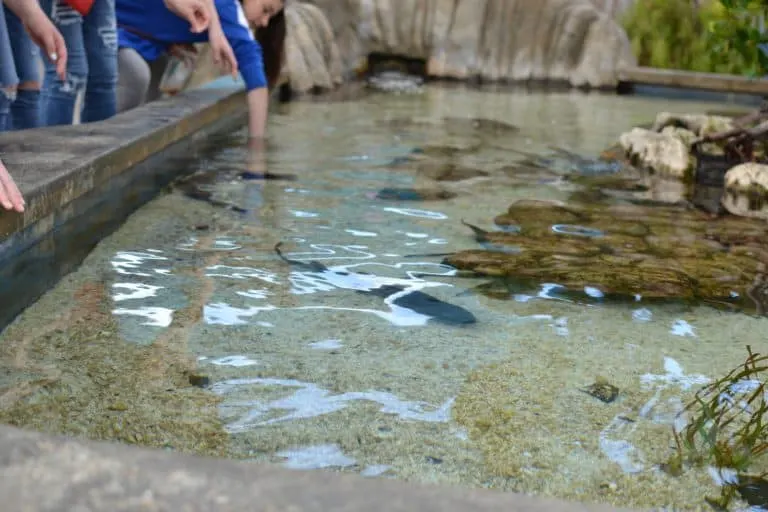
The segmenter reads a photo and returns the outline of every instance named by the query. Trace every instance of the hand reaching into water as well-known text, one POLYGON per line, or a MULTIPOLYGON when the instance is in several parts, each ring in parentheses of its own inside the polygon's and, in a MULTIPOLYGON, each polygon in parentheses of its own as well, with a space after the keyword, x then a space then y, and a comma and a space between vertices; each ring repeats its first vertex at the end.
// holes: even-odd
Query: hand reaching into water
POLYGON ((18 212, 23 212, 24 210, 25 203, 21 194, 18 188, 0 159, 0 205, 7 210, 14 210, 18 212))

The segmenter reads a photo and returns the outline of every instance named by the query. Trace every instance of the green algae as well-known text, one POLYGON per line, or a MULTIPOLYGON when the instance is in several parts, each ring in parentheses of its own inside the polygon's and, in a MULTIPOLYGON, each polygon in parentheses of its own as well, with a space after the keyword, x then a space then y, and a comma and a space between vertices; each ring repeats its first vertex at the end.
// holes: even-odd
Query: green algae
POLYGON ((761 248, 768 239, 768 227, 749 220, 730 217, 714 220, 702 212, 674 206, 645 206, 627 203, 605 202, 588 205, 568 205, 547 201, 521 200, 510 206, 507 212, 493 219, 498 226, 520 226, 516 232, 486 232, 486 241, 496 247, 515 247, 520 251, 512 255, 507 251, 477 250, 462 251, 446 258, 446 263, 464 271, 472 271, 481 276, 503 277, 531 282, 557 283, 572 291, 583 290, 585 286, 599 287, 606 296, 627 297, 638 295, 648 299, 678 298, 737 304, 749 309, 755 309, 749 298, 749 291, 767 253, 761 248), (594 237, 555 232, 554 226, 575 226, 600 235, 594 237))
MULTIPOLYGON (((148 346, 126 342, 119 336, 116 322, 108 309, 110 302, 103 283, 86 282, 70 298, 70 307, 36 332, 28 332, 14 324, 7 329, 0 345, 0 367, 4 376, 0 383, 0 422, 27 429, 99 440, 108 440, 198 454, 220 456, 227 454, 228 438, 218 417, 218 397, 191 384, 195 363, 185 355, 185 329, 177 327, 148 346)), ((183 324, 186 316, 183 310, 178 320, 183 324)))

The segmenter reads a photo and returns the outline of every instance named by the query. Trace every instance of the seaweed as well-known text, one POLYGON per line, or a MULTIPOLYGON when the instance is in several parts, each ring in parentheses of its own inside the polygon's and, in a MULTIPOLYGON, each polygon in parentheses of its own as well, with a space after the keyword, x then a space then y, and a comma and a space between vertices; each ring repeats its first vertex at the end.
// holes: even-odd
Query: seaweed
POLYGON ((707 502, 715 508, 725 509, 737 493, 747 500, 746 491, 755 487, 755 482, 764 482, 768 475, 768 393, 766 389, 766 377, 768 373, 768 354, 755 353, 747 344, 748 356, 743 364, 739 365, 723 377, 700 389, 679 415, 690 417, 681 429, 674 428, 675 452, 661 468, 674 476, 680 475, 685 468, 708 466, 715 469, 722 481, 721 494, 716 498, 706 497, 707 502))

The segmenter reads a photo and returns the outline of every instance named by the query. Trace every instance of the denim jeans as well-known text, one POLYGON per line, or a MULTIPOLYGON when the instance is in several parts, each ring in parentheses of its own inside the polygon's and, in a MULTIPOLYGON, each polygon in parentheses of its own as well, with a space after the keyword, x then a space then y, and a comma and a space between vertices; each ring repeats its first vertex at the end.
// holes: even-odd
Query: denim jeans
POLYGON ((15 91, 18 84, 18 77, 16 73, 7 25, 4 8, 0 8, 0 131, 7 131, 10 127, 10 107, 15 97, 15 91))
POLYGON ((42 123, 47 126, 72 124, 77 96, 81 91, 85 91, 81 122, 94 122, 112 117, 116 112, 117 54, 117 39, 115 9, 115 0, 95 0, 91 11, 83 17, 63 0, 41 0, 41 6, 62 34, 68 50, 67 75, 63 81, 56 74, 54 64, 45 59, 45 75, 41 99, 41 113, 42 123))
POLYGON ((39 104, 41 75, 39 66, 40 54, 39 47, 32 41, 19 18, 11 11, 4 7, 4 11, 19 87, 16 93, 16 97, 10 107, 11 121, 11 129, 25 129, 39 126, 40 111, 39 104))

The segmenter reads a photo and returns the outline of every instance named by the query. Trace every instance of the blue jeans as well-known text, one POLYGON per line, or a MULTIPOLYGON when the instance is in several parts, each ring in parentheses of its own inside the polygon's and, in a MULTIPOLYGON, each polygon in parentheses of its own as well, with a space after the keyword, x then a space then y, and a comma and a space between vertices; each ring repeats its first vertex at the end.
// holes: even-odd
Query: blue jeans
POLYGON ((39 105, 41 74, 39 66, 40 62, 40 50, 28 35, 20 19, 11 11, 3 7, 19 86, 16 93, 16 97, 10 108, 10 115, 11 129, 25 129, 39 126, 39 105))
POLYGON ((0 7, 0 131, 5 131, 10 129, 10 107, 15 98, 15 92, 19 82, 14 62, 12 49, 5 16, 5 9, 0 7))
POLYGON ((63 0, 41 0, 40 4, 64 37, 68 51, 67 76, 62 81, 56 74, 54 64, 45 59, 45 75, 41 99, 41 113, 42 123, 47 126, 72 124, 74 117, 74 107, 79 92, 85 91, 81 122, 94 122, 112 117, 116 112, 117 54, 117 39, 115 9, 115 0, 95 0, 91 11, 83 17, 63 0))

